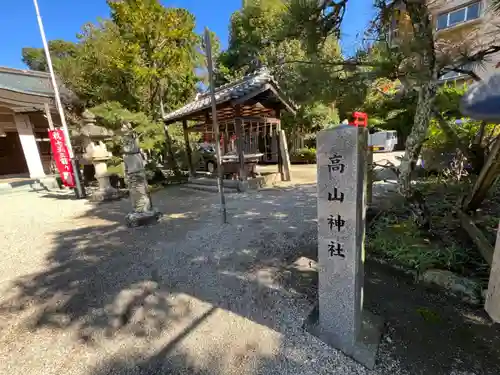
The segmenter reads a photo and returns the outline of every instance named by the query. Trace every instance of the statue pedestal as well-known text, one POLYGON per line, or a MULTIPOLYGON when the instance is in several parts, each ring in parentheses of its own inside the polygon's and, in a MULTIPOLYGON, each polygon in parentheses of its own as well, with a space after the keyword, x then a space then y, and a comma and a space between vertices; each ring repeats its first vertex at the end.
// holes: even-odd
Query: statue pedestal
POLYGON ((131 228, 156 223, 161 218, 161 214, 155 210, 144 212, 132 212, 126 215, 126 222, 127 226, 131 228))
POLYGON ((138 170, 135 172, 129 172, 127 177, 128 177, 129 194, 134 211, 126 215, 126 223, 128 227, 135 227, 155 223, 160 219, 161 215, 157 210, 152 207, 152 205, 148 190, 148 186, 144 170, 138 170))

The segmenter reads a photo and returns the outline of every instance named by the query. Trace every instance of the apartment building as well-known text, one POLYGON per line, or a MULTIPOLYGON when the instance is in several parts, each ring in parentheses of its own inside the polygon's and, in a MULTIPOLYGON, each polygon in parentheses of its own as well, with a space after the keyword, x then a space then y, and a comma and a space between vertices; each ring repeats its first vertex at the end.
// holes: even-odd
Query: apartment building
MULTIPOLYGON (((490 10, 490 0, 428 0, 428 6, 431 13, 435 30, 436 48, 448 51, 450 56, 458 56, 463 49, 477 51, 492 45, 500 45, 500 15, 496 14, 490 10)), ((405 11, 402 1, 395 11, 389 36, 389 44, 396 45, 402 43, 412 36, 412 25, 408 15, 405 11)), ((500 52, 486 57, 482 66, 474 66, 475 73, 482 77, 486 76, 499 67, 500 59, 500 52)), ((448 72, 439 79, 444 82, 452 80, 469 80, 468 76, 462 73, 448 72)), ((469 68, 464 65, 464 69, 469 68)))

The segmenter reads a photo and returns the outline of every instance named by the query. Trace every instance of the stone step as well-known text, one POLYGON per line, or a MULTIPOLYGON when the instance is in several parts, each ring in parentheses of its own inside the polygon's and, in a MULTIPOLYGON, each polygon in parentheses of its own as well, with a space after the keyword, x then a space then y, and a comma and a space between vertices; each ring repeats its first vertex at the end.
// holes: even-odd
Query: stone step
MULTIPOLYGON (((189 184, 200 185, 217 186, 217 179, 215 178, 202 177, 198 177, 196 178, 189 178, 189 184)), ((223 182, 224 187, 237 189, 238 187, 239 181, 237 180, 230 180, 224 179, 223 182)))
MULTIPOLYGON (((199 191, 203 191, 215 193, 218 193, 218 189, 217 186, 198 184, 186 183, 188 184, 183 184, 181 189, 184 190, 194 191, 193 190, 199 191)), ((229 194, 234 193, 238 193, 238 191, 236 188, 228 187, 224 187, 224 192, 229 194)))

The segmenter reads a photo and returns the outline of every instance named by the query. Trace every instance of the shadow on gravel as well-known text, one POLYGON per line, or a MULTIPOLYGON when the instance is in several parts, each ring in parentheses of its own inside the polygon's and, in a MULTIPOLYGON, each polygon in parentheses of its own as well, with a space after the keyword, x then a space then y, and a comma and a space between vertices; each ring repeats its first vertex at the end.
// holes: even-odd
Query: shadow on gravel
MULTIPOLYGON (((92 375, 121 374, 224 374, 223 355, 216 346, 203 366, 196 365, 181 343, 217 310, 228 311, 284 334, 278 351, 288 358, 288 353, 302 353, 285 363, 277 362, 277 354, 252 359, 254 366, 248 374, 320 374, 324 358, 311 358, 303 344, 289 332, 291 327, 299 327, 305 311, 316 301, 317 276, 308 263, 316 258, 316 208, 315 185, 284 189, 276 189, 232 196, 228 201, 228 214, 231 224, 224 226, 219 225, 218 197, 213 194, 187 192, 177 188, 170 188, 153 195, 153 204, 165 214, 160 223, 149 227, 129 229, 122 224, 130 206, 127 200, 96 206, 88 211, 86 217, 98 219, 97 224, 57 233, 56 248, 47 256, 47 266, 44 271, 17 279, 12 286, 12 294, 0 308, 0 317, 6 321, 10 315, 26 310, 34 310, 25 323, 31 329, 47 328, 76 331, 83 344, 94 345, 101 336, 111 339, 121 334, 152 339, 172 330, 180 320, 190 319, 190 325, 153 354, 112 359, 95 370, 92 375), (202 314, 194 314, 189 300, 175 297, 186 294, 212 306, 202 314)), ((372 263, 367 263, 366 306, 386 319, 386 331, 379 357, 383 359, 376 374, 425 374, 448 375, 455 369, 481 374, 499 374, 500 334, 498 328, 492 326, 480 309, 465 306, 455 300, 427 290, 391 270, 372 263), (393 368, 384 367, 387 362, 399 364, 393 368)), ((249 347, 245 356, 255 350, 249 347)))

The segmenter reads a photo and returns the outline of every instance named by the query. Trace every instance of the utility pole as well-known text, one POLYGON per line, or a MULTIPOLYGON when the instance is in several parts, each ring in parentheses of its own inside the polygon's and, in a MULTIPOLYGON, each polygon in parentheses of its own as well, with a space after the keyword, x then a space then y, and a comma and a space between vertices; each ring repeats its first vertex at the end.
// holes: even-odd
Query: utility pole
POLYGON ((51 58, 40 13, 37 0, 33 0, 36 12, 36 14, 46 58, 54 92, 56 104, 60 117, 66 144, 70 160, 72 165, 76 187, 75 189, 76 199, 85 198, 85 191, 81 182, 77 163, 76 162, 73 150, 63 108, 61 103, 59 90, 54 72, 51 58))
POLYGON ((223 175, 220 144, 219 128, 217 120, 216 105, 213 71, 212 52, 211 48, 210 33, 208 28, 205 28, 205 44, 207 63, 209 78, 212 112, 213 131, 214 131, 216 153, 217 159, 217 169, 218 175, 217 182, 218 190, 220 194, 220 200, 221 218, 223 224, 227 223, 227 215, 224 191, 223 182, 223 175))

